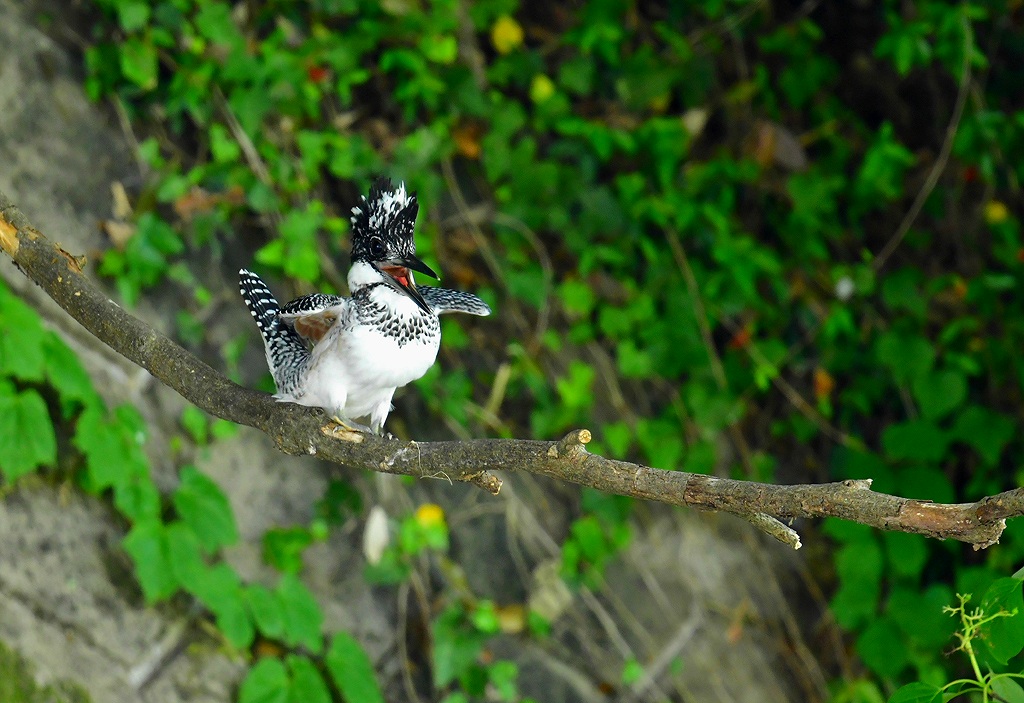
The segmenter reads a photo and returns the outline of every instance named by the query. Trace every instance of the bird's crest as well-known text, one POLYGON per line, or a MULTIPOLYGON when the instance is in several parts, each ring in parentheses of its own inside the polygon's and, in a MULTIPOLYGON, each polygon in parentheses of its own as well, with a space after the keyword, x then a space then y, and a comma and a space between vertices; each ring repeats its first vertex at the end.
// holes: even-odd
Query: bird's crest
POLYGON ((415 253, 414 226, 418 211, 418 204, 415 193, 408 193, 403 182, 396 187, 389 178, 378 178, 372 186, 368 197, 364 195, 359 205, 352 208, 352 260, 379 260, 404 257, 415 253))

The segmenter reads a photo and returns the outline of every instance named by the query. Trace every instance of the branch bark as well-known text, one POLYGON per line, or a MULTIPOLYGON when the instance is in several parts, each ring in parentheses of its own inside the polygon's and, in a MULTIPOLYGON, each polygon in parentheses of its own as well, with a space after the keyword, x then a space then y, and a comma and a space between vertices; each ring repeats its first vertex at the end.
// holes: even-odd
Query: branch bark
POLYGON ((97 338, 212 415, 262 430, 281 451, 290 454, 311 454, 342 466, 408 476, 468 482, 497 495, 502 483, 491 471, 526 471, 618 494, 740 516, 785 543, 799 549, 799 535, 782 522, 797 518, 838 517, 885 530, 900 531, 966 542, 978 549, 997 543, 1008 518, 1024 515, 1024 489, 1015 489, 971 503, 941 504, 872 492, 870 479, 811 485, 773 485, 657 469, 591 454, 584 446, 592 439, 589 430, 575 430, 558 441, 480 439, 421 443, 340 431, 320 410, 275 401, 271 396, 239 386, 109 299, 82 271, 84 260, 67 252, 34 229, 6 195, 0 191, 0 247, 24 273, 97 338))

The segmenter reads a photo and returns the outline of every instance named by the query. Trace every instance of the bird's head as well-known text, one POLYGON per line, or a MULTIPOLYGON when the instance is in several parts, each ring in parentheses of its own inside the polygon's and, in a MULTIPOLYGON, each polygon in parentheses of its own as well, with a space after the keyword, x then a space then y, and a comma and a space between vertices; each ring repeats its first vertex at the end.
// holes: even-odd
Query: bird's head
POLYGON ((351 289, 367 283, 365 276, 374 272, 390 287, 412 298, 424 310, 429 312, 430 308, 416 289, 412 272, 417 271, 435 278, 440 278, 432 269, 415 256, 414 226, 419 206, 415 194, 407 193, 403 182, 396 187, 388 178, 379 178, 372 186, 368 197, 364 196, 360 204, 352 208, 352 270, 349 276, 351 289))

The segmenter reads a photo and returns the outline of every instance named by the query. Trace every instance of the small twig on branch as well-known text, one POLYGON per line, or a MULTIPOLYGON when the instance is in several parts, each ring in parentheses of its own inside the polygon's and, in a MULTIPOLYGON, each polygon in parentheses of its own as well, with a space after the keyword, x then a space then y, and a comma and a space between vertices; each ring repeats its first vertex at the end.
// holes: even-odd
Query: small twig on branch
POLYGON ((0 247, 24 273, 97 338, 212 415, 262 430, 285 454, 311 454, 342 466, 421 478, 440 476, 473 484, 496 495, 502 483, 491 471, 526 471, 612 493, 737 515, 787 544, 799 548, 799 536, 780 521, 832 516, 879 528, 963 541, 979 549, 998 542, 1007 518, 1024 515, 1024 489, 1013 490, 966 504, 940 504, 872 492, 870 479, 823 484, 782 486, 657 469, 591 454, 584 446, 592 439, 589 430, 574 430, 559 441, 485 439, 420 443, 360 434, 357 441, 337 435, 322 410, 276 402, 270 395, 238 386, 146 323, 120 308, 82 272, 83 261, 50 242, 31 226, 6 195, 0 191, 0 247))

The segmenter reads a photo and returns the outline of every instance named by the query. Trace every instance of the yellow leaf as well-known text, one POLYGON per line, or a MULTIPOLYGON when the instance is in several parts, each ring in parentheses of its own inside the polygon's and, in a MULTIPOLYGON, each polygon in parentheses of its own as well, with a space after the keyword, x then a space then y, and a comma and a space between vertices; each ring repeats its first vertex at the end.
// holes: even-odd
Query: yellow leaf
POLYGON ((1009 210, 1005 204, 996 200, 992 200, 985 205, 984 214, 985 219, 988 224, 992 225, 1001 223, 1007 220, 1009 216, 1009 210))
POLYGON ((507 15, 503 15, 497 19, 492 28, 491 35, 492 43, 497 51, 503 55, 510 53, 522 44, 524 37, 524 33, 520 24, 513 18, 507 15))
POLYGON ((423 527, 430 527, 445 524, 445 515, 443 509, 439 506, 435 504, 423 504, 415 511, 415 519, 418 524, 423 527))
POLYGON ((532 80, 529 93, 532 101, 538 104, 542 103, 551 98, 554 94, 556 90, 555 86, 552 80, 543 74, 536 74, 532 80))

